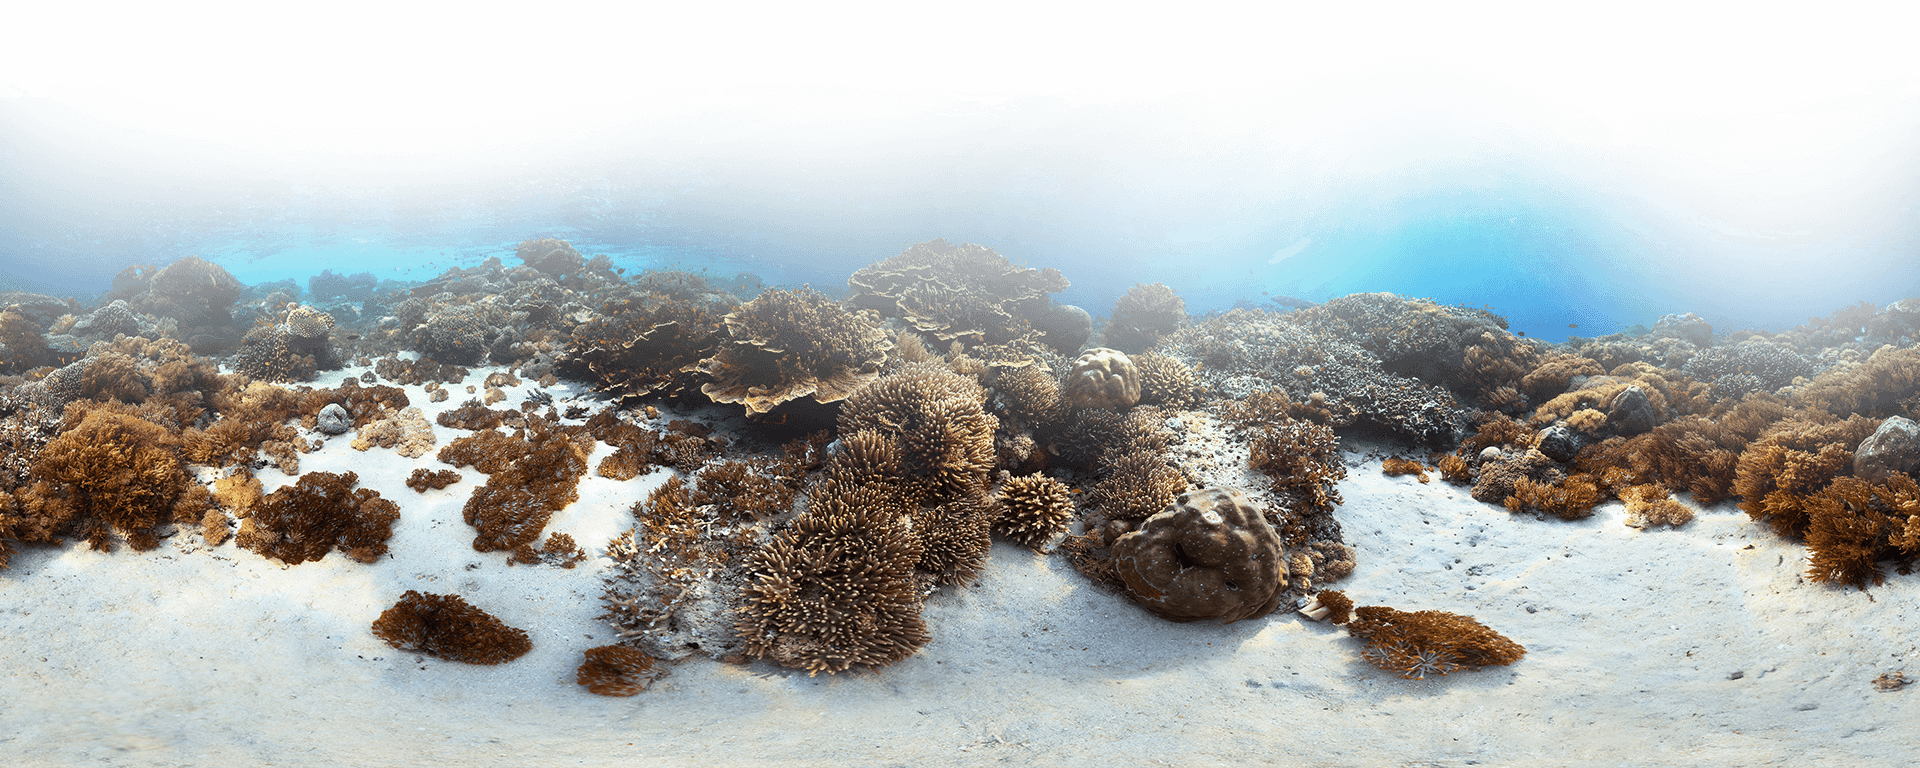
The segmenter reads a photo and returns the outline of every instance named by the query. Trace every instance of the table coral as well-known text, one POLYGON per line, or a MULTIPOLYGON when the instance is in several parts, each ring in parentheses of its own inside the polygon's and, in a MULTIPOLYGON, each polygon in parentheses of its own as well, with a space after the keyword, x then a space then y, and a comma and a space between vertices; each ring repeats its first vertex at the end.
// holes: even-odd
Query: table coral
POLYGON ((1073 336, 1073 332, 1050 332, 1072 322, 1060 320, 1047 294, 1064 290, 1071 285, 1058 270, 1020 267, 988 247, 972 244, 955 245, 941 238, 911 246, 901 253, 858 270, 849 277, 850 303, 858 307, 875 310, 885 317, 900 318, 910 326, 943 342, 959 340, 969 345, 1006 343, 1029 334, 1036 327, 1049 329, 1048 339, 1058 342, 1073 336))
POLYGON ((1281 539, 1243 490, 1215 487, 1180 495, 1171 508, 1147 519, 1138 530, 1124 535, 1110 546, 1115 569, 1136 601, 1164 619, 1183 622, 1217 618, 1225 623, 1267 615, 1277 608, 1282 591, 1288 587, 1289 574, 1281 539))
POLYGON ((804 288, 794 291, 771 289, 725 316, 727 338, 713 356, 700 361, 700 370, 713 380, 700 388, 713 402, 742 404, 749 414, 765 413, 783 402, 809 396, 819 404, 843 400, 878 377, 880 365, 893 345, 889 334, 871 311, 849 312, 818 291, 804 288))
POLYGON ((508 625, 456 595, 444 595, 408 590, 396 604, 383 612, 372 624, 371 632, 397 649, 417 651, 440 658, 472 664, 493 665, 516 659, 528 652, 532 646, 526 632, 508 625))

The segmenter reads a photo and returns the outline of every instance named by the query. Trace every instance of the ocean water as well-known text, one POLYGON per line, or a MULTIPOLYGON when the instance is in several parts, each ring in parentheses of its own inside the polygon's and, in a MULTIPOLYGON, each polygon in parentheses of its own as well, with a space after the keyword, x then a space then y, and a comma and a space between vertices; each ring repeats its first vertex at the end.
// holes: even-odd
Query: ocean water
POLYGON ((250 284, 333 271, 414 281, 510 252, 516 241, 553 235, 629 269, 667 266, 833 289, 857 268, 930 238, 984 244, 1030 266, 1059 268, 1074 284, 1057 298, 1103 316, 1128 285, 1160 280, 1187 298, 1190 312, 1381 291, 1489 307, 1535 338, 1589 337, 1688 310, 1725 328, 1784 328, 1861 299, 1881 303, 1919 295, 1920 61, 1892 61, 1816 101, 1731 113, 1661 113, 1465 41, 1345 32, 1219 31, 1110 40, 949 73, 806 82, 757 79, 697 84, 500 124, 401 132, 254 126, 142 101, 40 60, 15 40, 0 40, 8 98, 0 98, 0 282, 18 288, 92 297, 126 266, 201 254, 250 284))

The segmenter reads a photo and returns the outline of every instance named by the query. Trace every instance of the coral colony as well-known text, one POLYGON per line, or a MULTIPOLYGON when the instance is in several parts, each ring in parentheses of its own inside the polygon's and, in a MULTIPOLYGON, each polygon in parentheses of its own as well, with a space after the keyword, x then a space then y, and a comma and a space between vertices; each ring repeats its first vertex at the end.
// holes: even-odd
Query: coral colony
MULTIPOLYGON (((355 473, 300 472, 300 457, 334 437, 444 466, 414 470, 407 488, 462 497, 472 548, 521 564, 571 568, 604 553, 604 614, 619 642, 582 651, 577 681, 593 694, 635 695, 684 659, 764 660, 813 673, 880 667, 911 657, 939 630, 921 616, 927 598, 981 578, 994 536, 1069 563, 1091 582, 1143 607, 1142 621, 1265 621, 1284 608, 1346 628, 1363 660, 1410 679, 1517 662, 1526 649, 1471 618, 1442 611, 1360 606, 1328 586, 1354 573, 1354 553, 1339 522, 1344 436, 1403 446, 1380 471, 1469 487, 1473 498, 1549 526, 1618 499, 1636 528, 1685 527, 1696 505, 1732 500, 1756 522, 1807 547, 1809 580, 1862 590, 1909 570, 1920 551, 1920 302, 1854 306, 1783 333, 1718 332, 1691 314, 1664 317, 1649 331, 1550 344, 1516 335, 1493 313, 1381 293, 1189 318, 1180 296, 1163 284, 1134 285, 1102 320, 1049 298, 1069 285, 1059 270, 1022 268, 987 247, 927 241, 853 273, 844 296, 671 271, 627 274, 556 239, 522 242, 513 267, 497 258, 414 285, 324 272, 298 284, 245 285, 201 258, 125 269, 95 304, 34 294, 0 293, 0 562, 27 546, 154 549, 164 535, 193 534, 293 566, 339 554, 376 565, 410 502, 358 487, 355 473), (659 470, 672 473, 631 507, 631 529, 604 545, 546 529, 589 475, 622 484, 659 470), (672 415, 718 404, 738 414, 726 431, 672 415), (444 443, 403 386, 427 393, 440 427, 465 433, 444 443), (298 480, 267 494, 255 474, 271 465, 298 480), (327 373, 350 365, 368 370, 327 385, 327 373), (513 404, 503 391, 531 382, 533 395, 513 404), (462 484, 464 466, 486 479, 462 484)), ((473 664, 506 664, 529 650, 529 637, 460 597, 407 591, 369 629, 394 647, 473 664)))

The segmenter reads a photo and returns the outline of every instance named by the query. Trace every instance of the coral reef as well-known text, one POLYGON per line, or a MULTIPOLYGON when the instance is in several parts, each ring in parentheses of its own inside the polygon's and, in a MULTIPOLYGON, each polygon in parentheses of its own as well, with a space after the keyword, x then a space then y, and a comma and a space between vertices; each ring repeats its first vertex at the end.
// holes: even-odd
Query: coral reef
POLYGON ((135 550, 150 550, 159 544, 155 527, 171 521, 174 509, 188 483, 179 459, 177 439, 165 428, 129 413, 126 408, 78 403, 67 409, 60 435, 46 444, 30 473, 35 484, 26 490, 26 505, 38 522, 31 527, 55 532, 70 522, 81 526, 81 533, 95 549, 111 550, 113 533, 123 534, 135 550))
POLYGON ((1835 478, 1852 470, 1853 449, 1876 429, 1879 422, 1856 414, 1845 420, 1825 423, 1791 417, 1773 426, 1739 456, 1733 489, 1741 498, 1740 508, 1757 521, 1766 523, 1780 535, 1797 539, 1804 535, 1809 521, 1808 499, 1835 478))
POLYGON ((977 383, 934 363, 910 364, 860 390, 841 405, 837 429, 842 436, 868 429, 900 442, 904 476, 913 479, 923 497, 931 501, 952 500, 984 489, 997 459, 993 439, 998 420, 983 411, 985 393, 977 383))
POLYGON ((807 287, 794 292, 772 288, 725 316, 728 338, 713 356, 700 361, 699 370, 713 379, 700 390, 715 402, 744 404, 749 414, 766 413, 783 402, 809 396, 818 403, 841 401, 878 377, 880 365, 893 345, 889 335, 870 312, 848 312, 824 295, 807 287))
POLYGON ((578 482, 587 470, 591 437, 571 435, 536 416, 529 416, 524 439, 486 430, 454 441, 437 455, 441 461, 459 466, 467 463, 489 475, 489 481, 474 491, 463 508, 464 519, 478 531, 473 543, 475 551, 508 551, 538 539, 551 515, 578 499, 578 482))
POLYGON ((1184 301, 1171 288, 1159 283, 1135 285, 1119 298, 1103 332, 1103 345, 1131 354, 1143 352, 1177 329, 1186 318, 1184 301))
POLYGON ((418 492, 424 493, 428 490, 436 490, 443 489, 461 480, 461 474, 453 470, 431 470, 424 468, 416 468, 406 481, 407 486, 418 492))
POLYGON ((849 279, 851 305, 877 311, 882 317, 902 319, 909 327, 943 342, 960 341, 968 345, 1004 344, 1033 335, 1035 327, 1049 329, 1043 339, 1061 353, 1074 351, 1085 338, 1073 313, 1057 310, 1046 295, 1067 289, 1070 285, 1058 270, 1021 268, 991 249, 973 244, 955 245, 941 239, 916 244, 901 253, 854 272, 849 279))
POLYGON ((1171 358, 1153 352, 1130 356, 1139 374, 1141 394, 1140 403, 1159 404, 1177 408, 1193 408, 1199 406, 1198 385, 1191 368, 1171 358))
POLYGON ((1806 501, 1806 542, 1809 553, 1808 577, 1815 582, 1849 585, 1862 589, 1882 583, 1885 578, 1878 566, 1878 561, 1899 558, 1901 573, 1909 572, 1916 555, 1920 555, 1920 486, 1907 474, 1892 474, 1878 485, 1856 477, 1839 477, 1806 501))
POLYGON ((308 278, 308 291, 316 301, 338 299, 350 301, 365 301, 371 297, 377 285, 377 280, 369 271, 345 275, 338 274, 329 269, 325 269, 320 273, 308 278))
POLYGON ((516 659, 529 651, 532 645, 525 631, 509 626, 497 618, 470 604, 458 595, 444 595, 408 590, 396 604, 383 612, 372 624, 372 633, 397 649, 415 651, 447 660, 480 665, 495 665, 516 659))

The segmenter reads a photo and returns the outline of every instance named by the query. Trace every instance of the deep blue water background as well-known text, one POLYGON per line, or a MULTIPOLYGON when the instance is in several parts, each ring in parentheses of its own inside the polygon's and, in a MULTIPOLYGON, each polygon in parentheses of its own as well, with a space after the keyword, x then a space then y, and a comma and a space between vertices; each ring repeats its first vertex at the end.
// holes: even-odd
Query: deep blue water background
POLYGON ((1103 315, 1134 282, 1166 282, 1199 314, 1286 296, 1316 301, 1361 291, 1387 291, 1491 308, 1537 339, 1610 333, 1673 312, 1697 311, 1720 328, 1783 328, 1862 300, 1881 304, 1920 293, 1914 215, 1862 232, 1821 233, 1783 245, 1717 235, 1625 189, 1559 170, 1539 152, 1510 148, 1443 162, 1404 158, 1388 172, 1358 173, 1288 149, 1172 146, 1164 134, 1113 129, 1114 115, 1068 115, 1047 121, 988 119, 886 144, 820 149, 748 141, 580 153, 529 152, 428 171, 403 171, 356 159, 333 170, 285 172, 209 147, 116 135, 105 141, 55 106, 17 98, 0 102, 0 284, 91 296, 125 266, 200 255, 250 283, 310 277, 323 269, 415 281, 496 255, 511 264, 515 242, 554 236, 630 269, 670 267, 841 291, 849 272, 935 236, 987 245, 1019 263, 1061 268, 1074 287, 1056 297, 1103 315))

